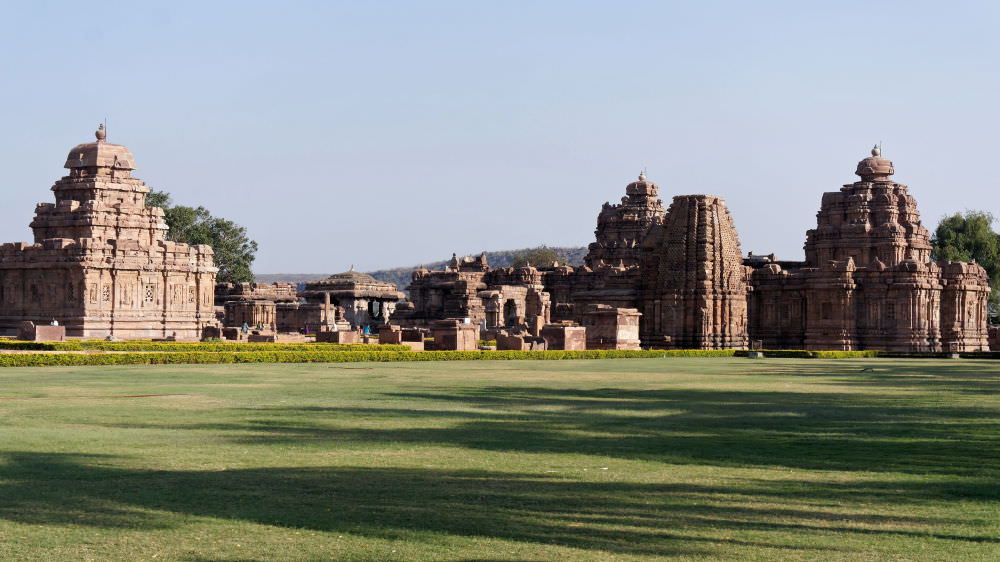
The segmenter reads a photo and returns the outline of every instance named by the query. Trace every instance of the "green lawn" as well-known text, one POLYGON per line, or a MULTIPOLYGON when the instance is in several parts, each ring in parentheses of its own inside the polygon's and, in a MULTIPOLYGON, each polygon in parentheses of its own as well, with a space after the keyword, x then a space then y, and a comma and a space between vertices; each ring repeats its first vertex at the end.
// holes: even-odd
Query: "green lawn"
POLYGON ((619 360, 39 368, 0 369, 0 559, 79 560, 93 559, 198 560, 314 559, 622 560, 655 558, 798 559, 998 559, 1000 550, 1000 362, 965 360, 775 360, 673 358, 619 360))

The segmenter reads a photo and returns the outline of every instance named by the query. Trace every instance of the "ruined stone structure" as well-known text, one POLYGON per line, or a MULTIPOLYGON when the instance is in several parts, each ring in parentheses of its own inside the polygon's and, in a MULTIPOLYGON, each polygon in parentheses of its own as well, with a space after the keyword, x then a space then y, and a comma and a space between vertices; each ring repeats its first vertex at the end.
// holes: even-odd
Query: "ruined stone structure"
POLYGON ((240 328, 245 325, 250 328, 263 332, 279 332, 278 308, 280 304, 296 303, 298 299, 296 285, 292 283, 276 283, 272 284, 252 283, 218 283, 215 289, 215 303, 217 308, 222 308, 223 326, 240 328))
POLYGON ((307 283, 304 291, 300 292, 299 296, 305 299, 308 304, 318 309, 329 310, 331 306, 342 308, 344 318, 353 327, 370 326, 376 331, 378 326, 384 324, 394 311, 398 301, 404 297, 394 284, 379 281, 367 274, 352 270, 330 276, 325 280, 307 283))
POLYGON ((239 328, 246 324, 248 328, 264 333, 277 332, 282 333, 340 331, 367 326, 375 331, 391 314, 402 295, 393 284, 378 281, 368 275, 352 270, 316 282, 308 283, 304 291, 298 292, 295 284, 289 283, 262 284, 258 283, 218 284, 215 293, 215 304, 224 310, 224 326, 239 328))
POLYGON ((204 327, 215 322, 213 301, 216 272, 210 248, 165 241, 166 227, 161 209, 144 205, 149 188, 140 180, 131 176, 136 164, 130 151, 124 146, 108 143, 103 125, 96 132, 96 141, 73 147, 64 165, 70 172, 52 186, 56 203, 38 203, 33 221, 34 243, 8 243, 0 246, 0 328, 12 333, 24 320, 47 326, 53 319, 66 328, 66 336, 95 338, 111 336, 124 339, 175 337, 181 339, 199 338, 204 327))
POLYGON ((790 267, 755 259, 749 301, 751 338, 762 340, 764 347, 839 350, 870 349, 912 351, 975 351, 987 349, 986 305, 989 289, 985 270, 974 263, 930 262, 929 232, 921 224, 915 201, 907 187, 891 180, 895 168, 876 148, 856 166, 859 181, 823 195, 816 228, 807 232, 804 262, 790 267))
POLYGON ((400 303, 392 317, 393 322, 405 327, 427 327, 437 320, 469 318, 472 323, 488 329, 525 324, 537 321, 544 324, 549 322, 551 313, 550 297, 544 290, 542 273, 530 265, 520 268, 488 268, 485 253, 475 258, 459 258, 453 255, 451 263, 442 271, 432 272, 422 268, 413 272, 412 282, 409 287, 411 302, 400 303))
POLYGON ((633 349, 641 345, 663 347, 736 348, 746 347, 746 268, 742 263, 738 239, 732 220, 721 199, 705 195, 677 196, 666 214, 659 199, 657 186, 641 174, 638 181, 628 184, 621 205, 605 203, 598 217, 595 243, 591 244, 584 268, 564 266, 490 269, 483 254, 478 258, 454 258, 444 272, 415 271, 409 289, 412 302, 401 304, 392 320, 407 327, 443 318, 468 318, 488 328, 520 328, 536 337, 548 322, 574 322, 587 328, 588 348, 633 349))

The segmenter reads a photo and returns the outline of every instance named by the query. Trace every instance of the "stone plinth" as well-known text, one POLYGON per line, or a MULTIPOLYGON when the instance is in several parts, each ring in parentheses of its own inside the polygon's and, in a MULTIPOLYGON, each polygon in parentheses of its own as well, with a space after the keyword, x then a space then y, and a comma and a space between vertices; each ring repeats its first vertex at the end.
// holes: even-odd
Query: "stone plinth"
POLYGON ((379 327, 378 333, 379 343, 382 344, 398 344, 402 343, 402 331, 399 326, 391 325, 386 325, 379 327))
POLYGON ((316 343, 330 343, 353 344, 360 343, 360 337, 359 333, 353 330, 324 331, 316 333, 316 343))
POLYGON ((253 343, 274 343, 277 341, 276 334, 270 333, 272 334, 249 334, 247 340, 248 342, 253 343))
POLYGON ((618 308, 605 305, 591 305, 584 314, 583 326, 586 330, 586 349, 607 350, 640 350, 639 329, 639 321, 641 314, 635 309, 618 308))
POLYGON ((541 330, 540 335, 545 340, 547 349, 552 350, 586 350, 586 328, 570 323, 546 324, 541 330))
POLYGON ((222 334, 224 339, 232 341, 247 341, 248 339, 249 333, 243 333, 239 328, 231 327, 224 327, 222 330, 222 334))
POLYGON ((66 326, 36 325, 30 321, 26 321, 21 324, 18 329, 18 339, 21 340, 42 342, 59 341, 65 341, 66 337, 66 326))
POLYGON ((479 325, 475 324, 452 319, 453 320, 440 320, 433 323, 432 328, 435 350, 447 350, 474 351, 478 350, 479 325))

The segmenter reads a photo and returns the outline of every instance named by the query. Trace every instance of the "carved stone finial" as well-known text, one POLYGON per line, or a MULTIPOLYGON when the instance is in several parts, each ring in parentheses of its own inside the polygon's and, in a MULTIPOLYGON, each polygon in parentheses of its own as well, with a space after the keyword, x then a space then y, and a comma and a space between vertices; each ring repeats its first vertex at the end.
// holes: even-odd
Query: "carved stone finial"
POLYGON ((646 177, 645 170, 642 170, 639 175, 638 178, 639 181, 645 181, 646 179, 646 177))
POLYGON ((881 152, 880 148, 876 143, 873 148, 871 152, 872 156, 877 157, 879 157, 881 152))
POLYGON ((104 125, 100 124, 98 129, 95 133, 95 138, 96 136, 97 141, 102 142, 100 141, 105 141, 106 137, 106 133, 104 125))

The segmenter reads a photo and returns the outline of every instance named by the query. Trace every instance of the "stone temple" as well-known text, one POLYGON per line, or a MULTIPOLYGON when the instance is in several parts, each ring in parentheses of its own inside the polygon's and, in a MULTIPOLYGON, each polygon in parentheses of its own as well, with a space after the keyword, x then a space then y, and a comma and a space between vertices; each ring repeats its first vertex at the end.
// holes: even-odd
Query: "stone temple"
POLYGON ((0 329, 11 334, 28 321, 40 326, 57 321, 70 337, 164 338, 195 339, 207 334, 241 333, 244 324, 262 338, 288 332, 316 333, 327 341, 349 341, 356 330, 381 331, 404 342, 416 342, 433 331, 436 348, 450 341, 458 348, 476 349, 479 333, 510 349, 635 349, 639 347, 697 349, 742 349, 759 342, 763 347, 826 350, 976 351, 989 349, 985 304, 990 291, 985 270, 976 263, 932 262, 930 239, 907 187, 893 181, 894 165, 876 149, 856 166, 860 180, 823 195, 815 228, 806 232, 805 261, 776 261, 773 256, 743 255, 734 222, 722 198, 703 194, 675 196, 665 209, 657 185, 642 175, 627 185, 620 203, 602 205, 583 266, 531 264, 519 268, 489 267, 485 254, 472 258, 454 256, 443 271, 414 270, 406 303, 394 286, 353 270, 310 283, 300 292, 293 284, 215 284, 212 248, 167 242, 162 210, 144 204, 149 189, 133 175, 134 158, 126 147, 109 143, 102 125, 95 141, 72 148, 64 165, 70 172, 52 186, 56 203, 39 203, 31 224, 35 242, 0 245, 0 329))
POLYGON ((541 264, 518 269, 488 267, 485 257, 456 259, 443 271, 415 270, 409 290, 412 302, 399 304, 391 322, 416 328, 449 318, 467 318, 489 330, 515 330, 538 336, 547 327, 586 326, 589 347, 635 348, 741 349, 758 340, 763 347, 826 350, 978 351, 987 349, 986 302, 990 289, 984 269, 974 263, 931 262, 929 233, 921 224, 915 201, 905 186, 892 181, 893 164, 876 149, 856 167, 860 181, 823 195, 816 228, 806 233, 805 262, 778 262, 771 256, 742 256, 737 230, 722 199, 709 195, 676 195, 666 211, 658 198, 659 188, 642 174, 627 186, 620 204, 605 203, 598 216, 594 240, 581 268, 541 264), (621 328, 638 325, 638 334, 621 328))
POLYGON ((161 209, 144 205, 149 188, 132 174, 136 164, 130 151, 124 146, 108 143, 103 125, 96 131, 96 142, 80 144, 71 150, 64 165, 70 172, 52 186, 56 203, 38 203, 31 226, 34 234, 34 243, 7 243, 0 246, 0 329, 12 333, 24 320, 46 325, 54 320, 65 327, 67 336, 91 338, 115 337, 125 339, 176 337, 180 339, 200 338, 203 327, 216 321, 213 307, 216 272, 209 245, 191 246, 164 240, 167 229, 161 209))
POLYGON ((892 181, 894 165, 875 148, 870 156, 860 161, 855 172, 861 180, 823 195, 816 228, 807 232, 804 263, 768 263, 769 259, 755 260, 749 295, 751 334, 766 347, 827 350, 976 351, 988 349, 986 315, 986 303, 990 290, 985 270, 974 263, 931 262, 929 233, 921 223, 915 201, 906 186, 892 181))

